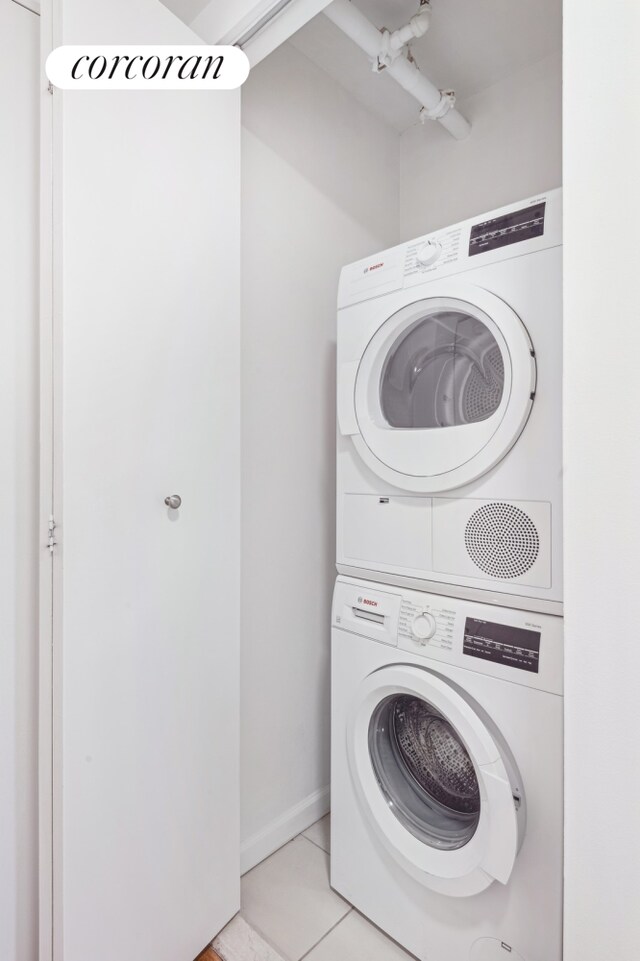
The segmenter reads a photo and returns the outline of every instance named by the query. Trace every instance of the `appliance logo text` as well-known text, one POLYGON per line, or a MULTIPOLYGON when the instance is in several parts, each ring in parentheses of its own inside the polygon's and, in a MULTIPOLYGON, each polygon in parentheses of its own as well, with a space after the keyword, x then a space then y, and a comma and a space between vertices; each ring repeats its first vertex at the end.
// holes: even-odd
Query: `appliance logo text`
POLYGON ((378 602, 374 600, 360 597, 359 599, 358 597, 358 602, 365 605, 374 606, 378 607, 378 602))

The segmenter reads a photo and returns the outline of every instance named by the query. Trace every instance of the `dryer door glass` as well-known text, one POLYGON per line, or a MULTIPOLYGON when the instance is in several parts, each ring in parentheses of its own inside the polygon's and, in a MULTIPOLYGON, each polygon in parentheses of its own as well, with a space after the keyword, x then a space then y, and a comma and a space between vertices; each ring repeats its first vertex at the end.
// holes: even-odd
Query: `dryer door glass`
POLYGON ((458 309, 442 309, 428 314, 403 331, 391 346, 381 373, 380 386, 380 405, 384 417, 391 428, 410 429, 445 428, 484 421, 497 411, 503 396, 505 376, 503 357, 497 341, 486 325, 477 317, 458 309))
POLYGON ((369 752, 377 780, 391 810, 401 823, 419 840, 437 849, 454 850, 463 847, 474 836, 480 817, 480 789, 473 761, 458 734, 444 716, 425 700, 408 694, 397 694, 384 698, 373 713, 369 727, 369 752))
POLYGON ((401 489, 431 493, 462 487, 493 468, 512 447, 526 424, 535 397, 536 371, 534 350, 523 323, 510 306, 486 290, 443 282, 429 291, 433 295, 409 304, 385 317, 384 304, 379 307, 380 324, 364 347, 358 364, 344 363, 339 368, 339 390, 343 411, 340 418, 360 457, 379 477, 401 489))

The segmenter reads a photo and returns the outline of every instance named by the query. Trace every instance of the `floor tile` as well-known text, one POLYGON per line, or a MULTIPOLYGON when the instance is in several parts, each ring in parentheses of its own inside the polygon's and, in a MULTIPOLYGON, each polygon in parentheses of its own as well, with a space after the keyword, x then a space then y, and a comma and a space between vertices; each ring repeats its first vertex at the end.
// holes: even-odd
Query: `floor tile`
POLYGON ((352 910, 306 957, 304 961, 415 961, 412 955, 408 954, 356 911, 352 910))
POLYGON ((311 841, 299 836, 280 849, 242 878, 242 916, 273 946, 289 961, 297 961, 317 943, 350 909, 350 905, 331 890, 329 884, 329 859, 327 854, 311 841))
POLYGON ((330 854, 330 815, 328 814, 303 832, 303 836, 315 843, 326 852, 330 854))

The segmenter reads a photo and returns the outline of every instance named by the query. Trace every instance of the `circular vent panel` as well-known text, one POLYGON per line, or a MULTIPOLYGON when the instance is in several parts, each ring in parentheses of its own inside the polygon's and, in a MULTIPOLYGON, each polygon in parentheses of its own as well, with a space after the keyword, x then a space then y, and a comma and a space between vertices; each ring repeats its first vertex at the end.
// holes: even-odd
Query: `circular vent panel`
POLYGON ((534 564, 539 554, 540 544, 538 532, 531 518, 519 508, 507 503, 496 502, 484 505, 475 511, 467 522, 465 530, 465 543, 467 551, 473 562, 485 573, 497 578, 506 579, 514 578, 524 575, 534 564))

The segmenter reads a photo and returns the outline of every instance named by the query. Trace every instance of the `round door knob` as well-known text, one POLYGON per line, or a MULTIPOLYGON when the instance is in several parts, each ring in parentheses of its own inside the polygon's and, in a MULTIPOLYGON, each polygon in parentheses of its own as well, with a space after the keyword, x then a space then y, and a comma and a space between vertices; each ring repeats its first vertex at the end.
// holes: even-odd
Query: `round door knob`
POLYGON ((170 495, 165 498, 164 502, 169 508, 174 509, 178 509, 181 505, 182 501, 180 496, 176 494, 170 495))
POLYGON ((436 622, 432 615, 427 612, 422 612, 413 619, 412 626, 412 632, 415 637, 421 641, 425 641, 432 637, 436 631, 436 622))
POLYGON ((434 263, 439 258, 442 248, 440 244, 436 241, 429 241, 420 247, 416 254, 416 260, 419 265, 424 266, 428 266, 434 263))

